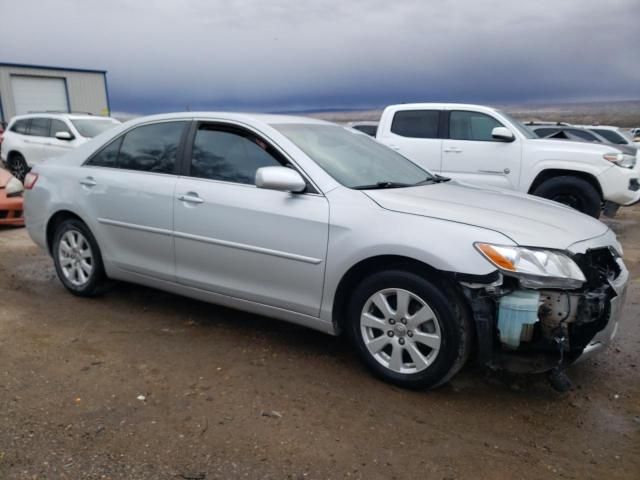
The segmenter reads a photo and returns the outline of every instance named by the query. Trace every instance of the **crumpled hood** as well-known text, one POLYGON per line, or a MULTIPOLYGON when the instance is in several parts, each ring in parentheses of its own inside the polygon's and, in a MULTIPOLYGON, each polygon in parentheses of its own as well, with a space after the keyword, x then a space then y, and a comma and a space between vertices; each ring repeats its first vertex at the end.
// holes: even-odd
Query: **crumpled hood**
POLYGON ((559 249, 565 249, 574 243, 603 235, 609 228, 598 220, 551 201, 504 189, 477 186, 455 181, 408 188, 369 190, 363 192, 383 208, 394 211, 468 224, 497 231, 507 236, 519 245, 559 249))

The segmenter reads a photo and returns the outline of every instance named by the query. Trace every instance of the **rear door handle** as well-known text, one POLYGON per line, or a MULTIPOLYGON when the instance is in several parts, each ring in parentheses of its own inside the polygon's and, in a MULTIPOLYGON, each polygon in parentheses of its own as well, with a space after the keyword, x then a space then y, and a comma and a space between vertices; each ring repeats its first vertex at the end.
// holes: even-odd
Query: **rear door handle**
POLYGON ((193 192, 188 192, 188 193, 178 196, 178 199, 181 201, 194 204, 200 204, 204 203, 204 200, 197 195, 197 193, 193 192))
POLYGON ((445 148, 443 151, 446 153, 461 153, 462 151, 462 149, 455 147, 448 147, 450 148, 445 148))
POLYGON ((81 180, 80 181, 79 183, 84 186, 90 188, 96 186, 97 184, 93 177, 89 176, 81 180))

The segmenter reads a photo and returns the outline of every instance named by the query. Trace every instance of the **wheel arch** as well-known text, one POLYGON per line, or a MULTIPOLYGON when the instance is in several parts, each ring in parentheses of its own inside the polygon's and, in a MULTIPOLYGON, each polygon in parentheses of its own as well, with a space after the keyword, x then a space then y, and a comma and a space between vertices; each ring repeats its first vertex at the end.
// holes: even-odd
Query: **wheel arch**
POLYGON ((52 254, 53 241, 56 229, 61 224, 65 221, 69 219, 76 219, 80 221, 91 231, 86 221, 74 212, 67 210, 58 210, 55 214, 51 216, 47 223, 46 228, 46 242, 47 248, 50 254, 52 254))
POLYGON ((561 176, 571 176, 583 179, 592 185, 596 189, 602 200, 604 197, 602 188, 596 177, 592 174, 584 171, 564 169, 544 169, 538 173, 529 188, 527 193, 532 194, 541 184, 550 179, 561 176))
POLYGON ((344 274, 338 283, 334 297, 332 308, 332 321, 334 326, 334 330, 339 334, 343 329, 346 318, 346 310, 348 306, 349 294, 355 287, 355 286, 367 276, 380 271, 394 269, 392 268, 401 269, 412 272, 432 278, 437 278, 449 283, 455 290, 455 282, 451 281, 451 275, 433 267, 428 264, 410 257, 399 255, 378 255, 361 260, 349 268, 344 274))

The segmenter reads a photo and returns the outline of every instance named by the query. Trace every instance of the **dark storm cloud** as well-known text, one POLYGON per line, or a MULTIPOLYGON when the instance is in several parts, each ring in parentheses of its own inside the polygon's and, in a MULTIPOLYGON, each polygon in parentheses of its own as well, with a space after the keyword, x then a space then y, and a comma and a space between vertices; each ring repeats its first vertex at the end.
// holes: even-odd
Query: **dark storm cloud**
POLYGON ((639 0, 540 0, 536 2, 388 0, 334 0, 307 2, 302 0, 146 1, 58 0, 54 2, 0 0, 3 24, 0 60, 7 61, 108 69, 113 109, 143 112, 205 108, 277 110, 341 107, 375 107, 391 102, 423 100, 507 102, 640 98, 639 0))

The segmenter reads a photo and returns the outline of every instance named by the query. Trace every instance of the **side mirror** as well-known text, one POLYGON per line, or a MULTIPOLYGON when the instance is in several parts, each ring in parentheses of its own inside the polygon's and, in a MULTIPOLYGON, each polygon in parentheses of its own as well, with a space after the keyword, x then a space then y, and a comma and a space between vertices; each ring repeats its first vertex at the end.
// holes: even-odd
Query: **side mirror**
POLYGON ((270 167, 261 167, 256 171, 255 184, 258 188, 268 189, 289 192, 298 193, 304 191, 306 187, 306 182, 298 172, 290 168, 279 166, 274 166, 270 167))
POLYGON ((65 131, 60 131, 55 133, 55 138, 62 140, 70 141, 74 139, 73 135, 69 132, 65 131))
POLYGON ((508 128, 504 127, 495 127, 492 131, 492 138, 499 141, 507 142, 511 142, 515 140, 515 138, 513 134, 508 128))

